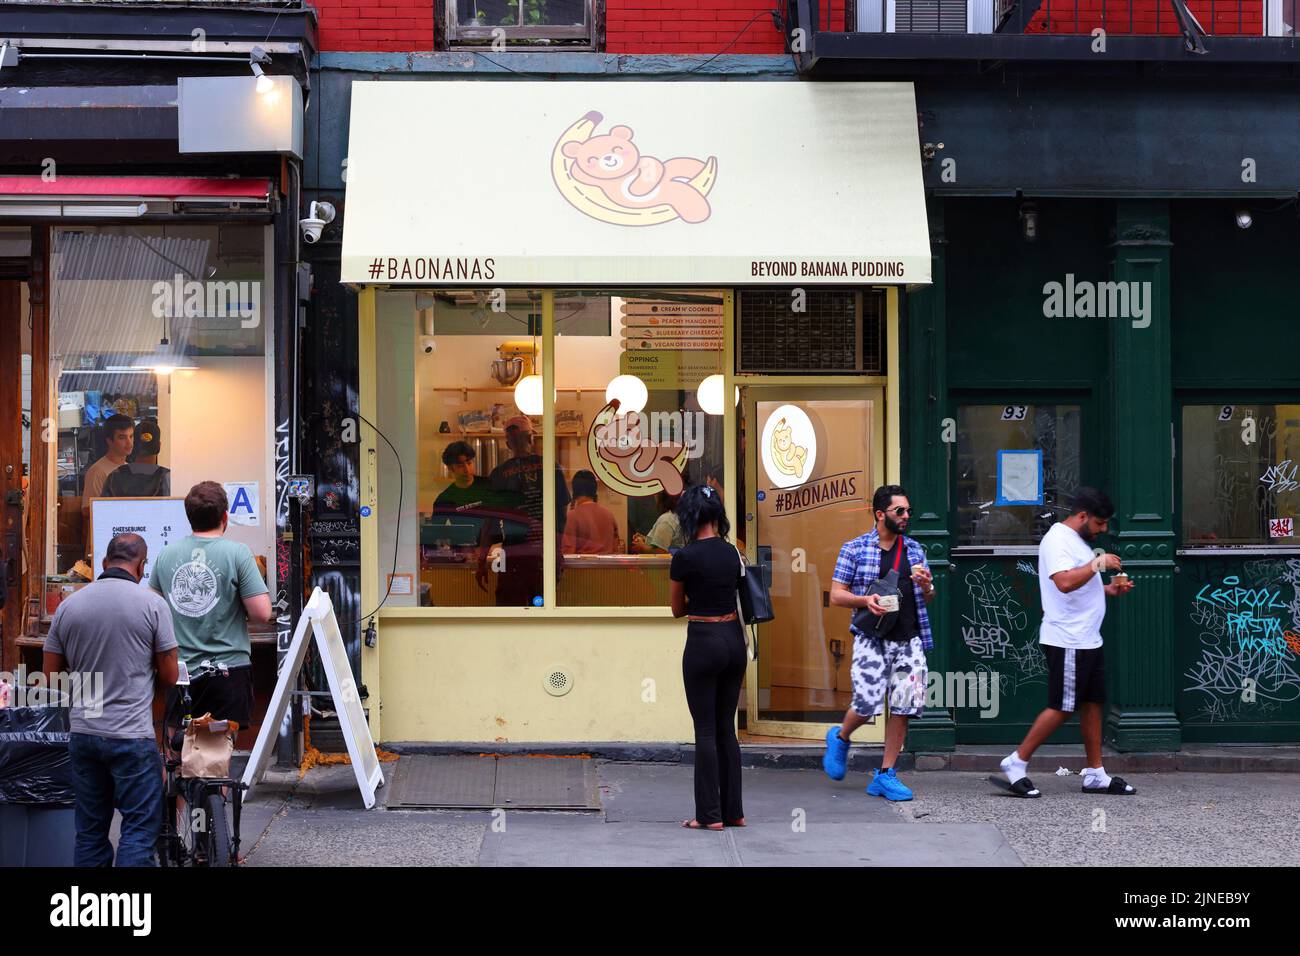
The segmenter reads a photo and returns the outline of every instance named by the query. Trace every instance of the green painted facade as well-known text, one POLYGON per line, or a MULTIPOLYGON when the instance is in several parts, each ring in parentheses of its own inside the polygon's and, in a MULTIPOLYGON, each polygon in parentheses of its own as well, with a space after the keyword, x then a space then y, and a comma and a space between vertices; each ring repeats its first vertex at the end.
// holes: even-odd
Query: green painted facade
MULTIPOLYGON (((959 519, 958 448, 974 439, 955 431, 966 405, 1078 406, 1080 483, 1106 488, 1119 510, 1103 546, 1120 554, 1137 588, 1123 599, 1109 599, 1105 628, 1108 696, 1105 743, 1123 751, 1177 750, 1183 742, 1279 742, 1300 740, 1300 546, 1295 537, 1238 548, 1183 535, 1182 488, 1205 468, 1224 473, 1243 455, 1222 432, 1246 415, 1259 414, 1277 456, 1300 444, 1300 371, 1287 268, 1300 241, 1294 202, 1252 206, 1254 225, 1243 230, 1234 223, 1235 204, 1221 200, 1037 199, 1038 240, 1024 240, 1015 199, 929 197, 935 283, 908 293, 903 321, 903 479, 918 513, 912 529, 929 550, 941 595, 932 608, 938 643, 930 667, 940 672, 999 673, 997 716, 982 716, 976 705, 940 712, 915 723, 910 746, 943 750, 960 743, 1017 743, 1046 701, 1046 673, 1036 639, 1041 616, 1035 547, 975 547, 959 519), (1044 315, 1045 283, 1065 282, 1067 274, 1079 280, 1149 283, 1149 323, 1143 318, 1063 318, 1044 315), (1220 427, 1212 449, 1203 427, 1183 432, 1184 406, 1232 406, 1235 421, 1220 427), (1269 409, 1285 403, 1293 408, 1268 419, 1269 409), (1182 455, 1198 455, 1184 476, 1182 455)), ((1232 508, 1266 492, 1253 480, 1216 484, 1214 507, 1232 508)), ((1079 741, 1077 722, 1071 722, 1053 740, 1079 741)))

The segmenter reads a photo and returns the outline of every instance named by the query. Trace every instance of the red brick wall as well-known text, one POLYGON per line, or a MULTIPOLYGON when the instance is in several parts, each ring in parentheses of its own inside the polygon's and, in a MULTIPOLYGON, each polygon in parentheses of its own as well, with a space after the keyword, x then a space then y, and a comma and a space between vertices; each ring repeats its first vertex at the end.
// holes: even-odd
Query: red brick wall
MULTIPOLYGON (((1109 34, 1178 35, 1180 29, 1168 0, 1044 0, 1043 4, 1026 29, 1026 33, 1089 34, 1095 29, 1104 28, 1109 34)), ((1210 36, 1260 36, 1263 32, 1264 2, 1259 0, 1187 0, 1187 7, 1210 36)))
MULTIPOLYGON (((782 54, 784 41, 767 12, 776 6, 775 0, 605 0, 606 52, 631 54, 654 53, 709 54, 723 51, 736 54, 782 54)), ((434 50, 434 0, 310 0, 318 12, 321 50, 330 51, 377 51, 400 52, 434 50)), ((823 0, 822 13, 833 29, 844 29, 846 0, 823 0)))
POLYGON ((434 0, 309 0, 318 12, 320 49, 324 51, 371 51, 394 52, 431 51, 434 47, 434 0))
MULTIPOLYGON (((784 41, 767 12, 777 5, 771 0, 606 0, 606 50, 611 53, 718 53, 725 48, 728 54, 781 54, 784 49, 784 41)), ((844 29, 846 0, 831 0, 822 4, 823 18, 829 13, 832 29, 844 29)))

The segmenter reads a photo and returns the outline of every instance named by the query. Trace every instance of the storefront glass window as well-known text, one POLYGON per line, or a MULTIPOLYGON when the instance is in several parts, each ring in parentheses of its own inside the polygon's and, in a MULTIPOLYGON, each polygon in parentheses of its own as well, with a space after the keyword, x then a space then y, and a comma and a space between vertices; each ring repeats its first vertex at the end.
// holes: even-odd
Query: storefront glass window
POLYGON ((387 605, 464 606, 536 606, 542 597, 541 396, 541 296, 537 291, 501 290, 388 291, 377 294, 377 349, 380 357, 379 424, 401 462, 381 440, 379 447, 380 554, 387 605))
POLYGON ((1067 497, 1080 483, 1081 435, 1079 406, 1075 405, 965 405, 958 409, 956 490, 958 541, 960 545, 1009 546, 1035 546, 1044 533, 1061 515, 1067 497))
POLYGON ((722 491, 723 436, 721 399, 723 301, 721 293, 565 292, 555 294, 556 445, 558 464, 567 492, 566 507, 556 512, 556 531, 562 557, 558 570, 557 597, 560 606, 667 605, 670 553, 685 544, 673 508, 684 486, 709 482, 722 491))
POLYGON ((542 334, 542 294, 536 290, 388 290, 377 292, 378 425, 394 448, 378 440, 381 584, 387 605, 539 607, 544 604, 545 474, 553 475, 558 606, 665 606, 667 602, 670 552, 684 543, 672 512, 676 497, 687 484, 711 481, 721 491, 723 450, 721 394, 723 310, 722 293, 556 291, 554 298, 554 346, 542 334), (555 457, 543 460, 545 351, 554 347, 554 380, 545 383, 554 401, 555 457), (701 406, 700 388, 711 375, 720 401, 701 406))
POLYGON ((1300 517, 1300 405, 1185 405, 1182 415, 1182 527, 1185 546, 1242 545, 1296 545, 1295 521, 1300 517))
MULTIPOLYGON (((253 224, 64 227, 54 231, 51 271, 49 455, 52 499, 58 502, 57 518, 48 529, 47 585, 58 592, 98 573, 99 544, 111 537, 104 518, 94 528, 95 500, 180 498, 199 480, 226 483, 231 502, 230 538, 244 542, 264 561, 272 556, 275 516, 266 503, 273 500, 272 423, 265 314, 271 300, 264 276, 268 228, 253 224)), ((158 506, 118 504, 112 507, 112 520, 148 528, 151 557, 170 536, 184 536, 189 527, 157 521, 158 506)), ((48 612, 58 603, 47 597, 48 612)))

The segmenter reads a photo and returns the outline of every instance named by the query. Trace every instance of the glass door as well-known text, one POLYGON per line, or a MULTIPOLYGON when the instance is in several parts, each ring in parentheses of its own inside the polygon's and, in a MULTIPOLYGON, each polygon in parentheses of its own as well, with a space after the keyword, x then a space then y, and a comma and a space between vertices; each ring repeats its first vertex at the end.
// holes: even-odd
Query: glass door
MULTIPOLYGON (((744 387, 738 446, 745 480, 737 500, 743 519, 738 534, 751 560, 763 566, 774 603, 775 620, 759 628, 759 661, 751 664, 747 680, 747 731, 753 735, 819 738, 841 718, 851 698, 852 639, 849 632, 850 610, 830 606, 829 595, 836 559, 843 543, 872 527, 871 494, 883 480, 883 388, 799 386, 744 387)), ((863 731, 866 740, 883 733, 883 725, 863 731)))

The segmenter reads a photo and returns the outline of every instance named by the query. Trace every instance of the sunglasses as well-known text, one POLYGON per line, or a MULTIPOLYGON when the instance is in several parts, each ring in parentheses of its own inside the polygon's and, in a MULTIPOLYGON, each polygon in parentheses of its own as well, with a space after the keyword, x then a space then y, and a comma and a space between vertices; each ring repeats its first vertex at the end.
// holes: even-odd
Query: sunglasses
POLYGON ((886 513, 896 515, 894 516, 901 517, 905 515, 911 516, 910 515, 914 509, 909 508, 898 507, 893 509, 886 509, 886 513))

